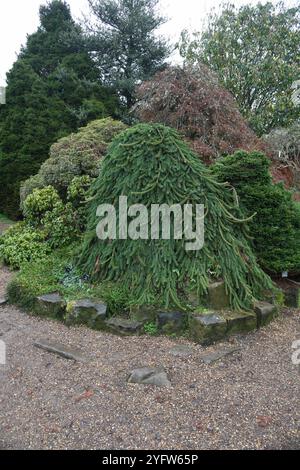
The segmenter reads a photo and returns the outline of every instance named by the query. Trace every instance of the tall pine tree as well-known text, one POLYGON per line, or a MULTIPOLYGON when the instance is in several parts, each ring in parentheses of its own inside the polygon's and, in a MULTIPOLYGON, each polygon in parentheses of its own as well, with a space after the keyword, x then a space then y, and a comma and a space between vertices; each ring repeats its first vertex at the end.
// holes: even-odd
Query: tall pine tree
POLYGON ((103 87, 99 82, 97 68, 88 53, 83 34, 80 27, 73 21, 68 4, 60 0, 55 0, 40 8, 40 26, 36 32, 27 38, 27 44, 22 49, 17 60, 7 76, 7 104, 0 109, 0 210, 13 217, 17 217, 19 213, 19 189, 21 181, 36 173, 43 161, 47 158, 50 145, 61 137, 68 134, 93 119, 115 114, 118 106, 118 100, 111 90, 103 87))
POLYGON ((158 0, 88 0, 95 20, 90 27, 92 33, 90 37, 96 59, 104 81, 109 85, 113 85, 123 100, 128 109, 135 103, 135 88, 137 84, 149 78, 164 66, 165 61, 170 52, 170 48, 164 39, 155 34, 160 26, 167 21, 157 11, 158 0))

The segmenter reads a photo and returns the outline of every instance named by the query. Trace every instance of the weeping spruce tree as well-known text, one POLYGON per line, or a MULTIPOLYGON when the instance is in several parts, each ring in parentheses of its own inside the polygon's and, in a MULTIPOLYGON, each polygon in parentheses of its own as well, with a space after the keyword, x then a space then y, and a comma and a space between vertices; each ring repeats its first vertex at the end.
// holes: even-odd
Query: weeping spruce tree
POLYGON ((255 298, 260 298, 263 290, 271 287, 271 281, 258 266, 247 240, 247 221, 241 219, 236 194, 227 184, 218 182, 190 148, 181 139, 176 131, 159 124, 139 124, 119 134, 112 143, 104 160, 100 175, 92 186, 88 206, 88 229, 85 235, 78 263, 91 277, 93 281, 98 282, 104 280, 117 281, 129 288, 134 305, 158 304, 166 308, 174 306, 185 309, 187 305, 187 294, 190 289, 197 290, 200 302, 205 298, 209 282, 224 278, 232 309, 250 309, 255 298), (147 207, 149 212, 151 204, 205 204, 205 240, 204 247, 197 251, 186 251, 186 239, 178 240, 174 237, 169 240, 119 240, 100 240, 95 231, 100 218, 96 215, 98 206, 102 204, 114 205, 116 212, 117 229, 120 216, 118 209, 120 196, 128 196, 128 207, 135 204, 142 204, 147 207))

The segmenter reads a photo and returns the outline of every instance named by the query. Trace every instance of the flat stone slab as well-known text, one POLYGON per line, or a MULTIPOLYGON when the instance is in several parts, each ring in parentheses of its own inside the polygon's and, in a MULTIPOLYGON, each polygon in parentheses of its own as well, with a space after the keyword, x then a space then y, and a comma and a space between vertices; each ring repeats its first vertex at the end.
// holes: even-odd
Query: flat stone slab
POLYGON ((103 329, 105 320, 107 316, 108 309, 106 304, 102 302, 98 302, 87 299, 82 299, 75 302, 72 306, 70 310, 71 311, 67 311, 66 318, 66 322, 68 325, 75 324, 81 324, 86 325, 94 329, 103 329))
POLYGON ((87 359, 85 358, 80 350, 71 348, 70 347, 60 343, 55 342, 51 342, 47 340, 39 340, 34 343, 35 347, 57 355, 69 360, 72 360, 80 362, 86 362, 87 359))
POLYGON ((270 323, 276 315, 277 313, 277 307, 267 302, 256 302, 254 306, 254 310, 257 316, 257 319, 258 327, 264 326, 270 323))
POLYGON ((227 333, 230 335, 237 334, 241 334, 256 330, 258 326, 257 319, 257 315, 252 312, 225 312, 224 317, 227 322, 227 333))
POLYGON ((162 333, 169 334, 178 333, 182 331, 184 327, 185 314, 183 312, 177 311, 173 311, 175 312, 159 312, 157 315, 157 324, 159 329, 162 333))
POLYGON ((170 350, 170 352, 173 356, 178 357, 186 357, 190 356, 194 353, 193 349, 189 346, 183 345, 178 345, 176 346, 170 350))
POLYGON ((128 383, 135 384, 150 385, 154 385, 160 387, 170 387, 171 384, 165 371, 163 368, 156 368, 142 367, 144 368, 139 368, 132 371, 128 379, 128 383))
POLYGON ((206 364, 211 364, 216 362, 223 358, 241 350, 239 347, 231 348, 225 348, 225 347, 209 353, 206 353, 200 356, 200 360, 206 364))
POLYGON ((133 320, 120 317, 113 317, 108 320, 105 321, 106 326, 111 332, 123 335, 133 335, 140 334, 142 330, 143 326, 143 322, 140 322, 133 320))
POLYGON ((190 329, 191 335, 195 341, 199 343, 204 345, 208 345, 213 343, 225 337, 227 330, 227 323, 223 316, 213 312, 195 316, 190 320, 190 329))
POLYGON ((65 313, 66 303, 59 293, 51 293, 43 295, 37 297, 37 304, 35 308, 36 313, 40 315, 48 316, 52 318, 63 319, 64 313, 65 313))

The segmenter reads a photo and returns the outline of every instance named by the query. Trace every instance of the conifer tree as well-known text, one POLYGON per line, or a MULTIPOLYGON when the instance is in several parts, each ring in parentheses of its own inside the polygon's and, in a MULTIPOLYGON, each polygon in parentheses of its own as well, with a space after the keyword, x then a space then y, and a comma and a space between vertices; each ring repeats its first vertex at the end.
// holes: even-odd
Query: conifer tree
POLYGON ((271 161, 263 154, 256 152, 250 153, 240 151, 220 159, 213 167, 213 171, 221 182, 227 182, 234 186, 239 196, 242 209, 246 215, 256 214, 248 225, 253 239, 253 247, 260 265, 267 271, 280 274, 284 271, 288 271, 292 274, 300 273, 300 212, 296 204, 292 199, 292 193, 286 190, 282 183, 274 185, 270 172, 271 161))
POLYGON ((101 85, 98 79, 98 71, 88 53, 81 28, 73 21, 68 5, 60 0, 55 0, 40 8, 40 25, 37 32, 28 37, 26 46, 22 48, 20 55, 7 76, 6 105, 0 107, 0 210, 14 218, 19 215, 19 183, 38 171, 41 164, 48 156, 48 152, 52 143, 93 119, 100 118, 116 112, 117 98, 112 92, 101 85))
POLYGON ((158 29, 166 20, 157 11, 159 0, 88 0, 95 20, 90 27, 92 33, 90 37, 97 62, 104 81, 110 85, 114 86, 128 109, 135 103, 135 86, 141 81, 146 80, 163 67, 170 50, 166 40, 156 34, 158 29))
POLYGON ((258 266, 248 242, 246 221, 239 218, 240 212, 234 192, 226 183, 219 183, 195 153, 180 138, 176 131, 159 124, 139 124, 119 134, 112 143, 103 161, 100 175, 92 186, 88 211, 88 226, 78 263, 84 271, 88 273, 94 281, 104 280, 119 281, 130 289, 136 305, 158 303, 166 308, 173 306, 185 308, 185 295, 190 288, 197 290, 200 303, 204 299, 210 280, 224 279, 232 307, 236 309, 250 309, 255 298, 260 297, 263 289, 271 287, 271 281, 258 266), (120 196, 128 196, 128 206, 143 204, 150 214, 151 204, 181 204, 203 204, 205 208, 204 224, 205 228, 205 243, 202 249, 195 251, 186 251, 185 239, 176 239, 171 228, 171 239, 142 239, 134 240, 129 238, 124 240, 117 235, 115 239, 99 240, 95 230, 100 219, 96 216, 98 206, 102 204, 112 204, 116 211, 117 227, 124 214, 120 214, 118 202, 120 196))

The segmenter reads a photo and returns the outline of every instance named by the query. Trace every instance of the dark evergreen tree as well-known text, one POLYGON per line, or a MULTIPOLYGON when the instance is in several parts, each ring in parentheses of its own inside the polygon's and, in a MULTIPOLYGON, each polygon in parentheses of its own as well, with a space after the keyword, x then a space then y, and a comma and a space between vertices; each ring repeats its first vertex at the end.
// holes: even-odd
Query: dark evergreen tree
POLYGON ((113 85, 123 99, 127 108, 131 107, 135 100, 135 87, 139 82, 147 79, 164 66, 164 62, 171 51, 165 40, 155 34, 157 30, 166 20, 158 14, 156 8, 160 0, 89 0, 91 10, 96 20, 90 27, 92 34, 90 38, 103 79, 108 85, 113 85))
POLYGON ((93 119, 115 114, 118 104, 116 96, 109 90, 101 85, 98 79, 98 71, 86 48, 83 34, 79 26, 74 23, 68 5, 61 0, 55 0, 40 8, 40 16, 41 24, 36 33, 28 37, 26 46, 22 48, 20 55, 7 76, 6 105, 0 108, 0 210, 13 217, 17 217, 19 213, 19 183, 38 171, 41 164, 48 156, 48 152, 52 143, 93 119))

